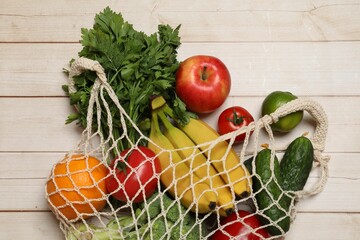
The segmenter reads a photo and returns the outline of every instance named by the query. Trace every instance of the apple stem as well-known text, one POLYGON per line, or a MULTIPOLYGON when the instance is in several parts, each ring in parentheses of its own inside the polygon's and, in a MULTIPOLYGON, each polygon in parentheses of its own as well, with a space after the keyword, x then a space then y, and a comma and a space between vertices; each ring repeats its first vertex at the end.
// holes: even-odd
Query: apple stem
POLYGON ((207 73, 206 69, 207 71, 207 66, 204 66, 203 68, 202 75, 201 76, 202 80, 206 80, 207 78, 207 73))

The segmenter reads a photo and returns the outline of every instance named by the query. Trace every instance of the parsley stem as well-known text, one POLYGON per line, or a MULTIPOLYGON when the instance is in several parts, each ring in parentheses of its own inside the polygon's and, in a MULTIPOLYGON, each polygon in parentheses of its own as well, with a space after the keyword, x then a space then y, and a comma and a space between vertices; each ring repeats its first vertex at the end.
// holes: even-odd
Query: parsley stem
POLYGON ((117 77, 120 72, 120 70, 121 69, 117 70, 111 78, 112 79, 108 79, 108 83, 111 84, 117 77))

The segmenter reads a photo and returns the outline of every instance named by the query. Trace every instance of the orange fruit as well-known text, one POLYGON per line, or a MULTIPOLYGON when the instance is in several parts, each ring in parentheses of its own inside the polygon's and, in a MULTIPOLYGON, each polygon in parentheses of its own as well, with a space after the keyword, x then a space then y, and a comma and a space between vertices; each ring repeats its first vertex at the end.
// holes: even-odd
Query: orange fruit
MULTIPOLYGON (((280 107, 289 102, 297 98, 296 96, 289 92, 277 91, 273 91, 275 92, 270 93, 264 100, 262 104, 262 116, 272 113, 280 107)), ((284 133, 289 132, 293 129, 302 121, 303 115, 303 111, 297 111, 281 118, 275 123, 274 122, 271 126, 272 130, 276 132, 282 132, 284 133)))
POLYGON ((106 204, 106 191, 105 180, 107 173, 107 168, 103 163, 94 157, 89 156, 89 157, 79 154, 66 157, 55 165, 51 175, 46 184, 46 191, 51 210, 57 215, 59 215, 69 220, 79 220, 81 218, 85 219, 89 217, 94 213, 101 210, 106 204))

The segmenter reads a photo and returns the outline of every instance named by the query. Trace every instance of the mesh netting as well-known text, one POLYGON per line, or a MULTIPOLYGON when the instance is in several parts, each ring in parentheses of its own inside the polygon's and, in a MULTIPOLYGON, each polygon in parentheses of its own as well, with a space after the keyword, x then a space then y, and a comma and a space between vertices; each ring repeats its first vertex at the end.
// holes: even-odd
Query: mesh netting
MULTIPOLYGON (((98 62, 84 58, 80 58, 72 63, 69 76, 69 90, 74 92, 72 79, 86 70, 97 72, 97 78, 91 92, 87 116, 87 125, 77 146, 65 156, 64 160, 54 165, 46 186, 46 197, 50 206, 60 223, 60 227, 67 239, 213 239, 220 234, 230 237, 235 233, 246 235, 252 234, 260 239, 276 239, 285 235, 295 218, 295 205, 301 198, 319 193, 323 190, 328 176, 327 156, 323 155, 327 130, 327 119, 325 113, 319 104, 310 99, 299 98, 288 103, 270 115, 265 116, 234 132, 212 139, 207 136, 204 123, 200 120, 192 125, 192 129, 180 129, 177 141, 186 142, 181 134, 198 128, 197 140, 201 141, 201 136, 206 136, 210 140, 179 149, 170 144, 167 135, 145 136, 131 120, 120 104, 114 92, 108 83, 103 69, 98 62), (316 123, 316 127, 310 139, 313 146, 314 160, 312 167, 319 169, 320 176, 305 189, 297 191, 283 190, 276 174, 278 164, 276 155, 286 148, 277 148, 270 125, 282 117, 295 111, 307 111, 316 123), (256 159, 261 149, 259 145, 261 131, 265 132, 268 144, 268 179, 263 180, 256 170, 256 161, 251 161, 247 168, 244 163, 246 158, 256 159), (115 137, 112 133, 113 120, 109 106, 109 100, 116 105, 120 113, 119 124, 125 133, 115 137), (232 148, 236 136, 243 133, 247 135, 239 153, 232 148), (131 142, 127 135, 128 128, 134 128, 141 135, 137 142, 131 142), (118 149, 119 141, 129 141, 131 148, 125 153, 118 149), (135 167, 129 162, 132 154, 137 154, 143 160, 135 167), (138 143, 149 142, 148 147, 153 150, 154 155, 147 154, 138 143), (108 126, 108 133, 105 137, 100 126, 105 121, 108 126), (147 166, 147 178, 143 179, 137 174, 147 166), (108 186, 106 182, 110 177, 115 181, 114 186, 108 186), (123 171, 121 180, 115 176, 123 171), (122 165, 122 171, 113 166, 122 165), (263 198, 268 198, 267 203, 263 204, 263 198), (250 150, 250 143, 255 147, 250 150), (118 156, 114 162, 114 156, 118 156)), ((165 121, 160 111, 151 121, 165 121)))

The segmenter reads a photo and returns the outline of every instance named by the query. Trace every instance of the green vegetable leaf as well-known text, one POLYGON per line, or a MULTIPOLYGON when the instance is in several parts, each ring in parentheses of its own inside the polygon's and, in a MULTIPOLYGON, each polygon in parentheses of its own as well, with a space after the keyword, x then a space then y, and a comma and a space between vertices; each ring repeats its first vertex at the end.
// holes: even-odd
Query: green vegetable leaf
POLYGON ((190 118, 194 118, 196 119, 199 117, 194 113, 186 111, 186 106, 184 102, 179 99, 181 98, 175 97, 174 101, 173 102, 173 109, 174 117, 177 121, 177 123, 183 126, 187 124, 188 123, 190 118))
MULTIPOLYGON (((149 120, 151 116, 150 103, 153 95, 162 95, 173 108, 176 116, 182 124, 186 124, 192 114, 186 111, 186 105, 176 96, 175 87, 175 74, 179 64, 177 57, 177 50, 180 45, 180 39, 179 35, 180 25, 174 28, 168 25, 158 25, 158 32, 148 35, 143 32, 135 30, 132 24, 125 21, 120 13, 116 13, 108 7, 95 16, 93 28, 89 29, 81 28, 81 43, 83 47, 79 53, 79 57, 85 57, 98 61, 104 69, 109 83, 118 97, 120 103, 135 124, 141 128, 141 133, 137 132, 128 121, 126 124, 129 140, 118 141, 118 151, 123 150, 139 140, 141 134, 148 134, 150 127, 149 120)), ((70 123, 76 120, 84 127, 86 126, 86 116, 91 90, 96 78, 95 72, 85 71, 84 73, 74 78, 75 93, 69 93, 68 86, 63 86, 64 91, 69 95, 71 105, 76 105, 78 112, 69 116, 66 122, 70 123)), ((122 136, 124 131, 119 120, 120 116, 119 110, 107 95, 103 96, 108 104, 113 121, 112 134, 116 137, 122 136)), ((93 117, 93 127, 99 127, 106 137, 111 133, 106 121, 107 115, 104 106, 100 106, 102 115, 101 126, 98 126, 97 117, 93 117)), ((142 140, 139 144, 147 144, 142 140)))
POLYGON ((80 116, 78 115, 80 114, 74 113, 70 114, 67 118, 66 122, 64 123, 69 124, 72 122, 78 120, 80 116))
POLYGON ((62 87, 63 91, 67 94, 69 94, 69 89, 68 85, 62 85, 62 87))

